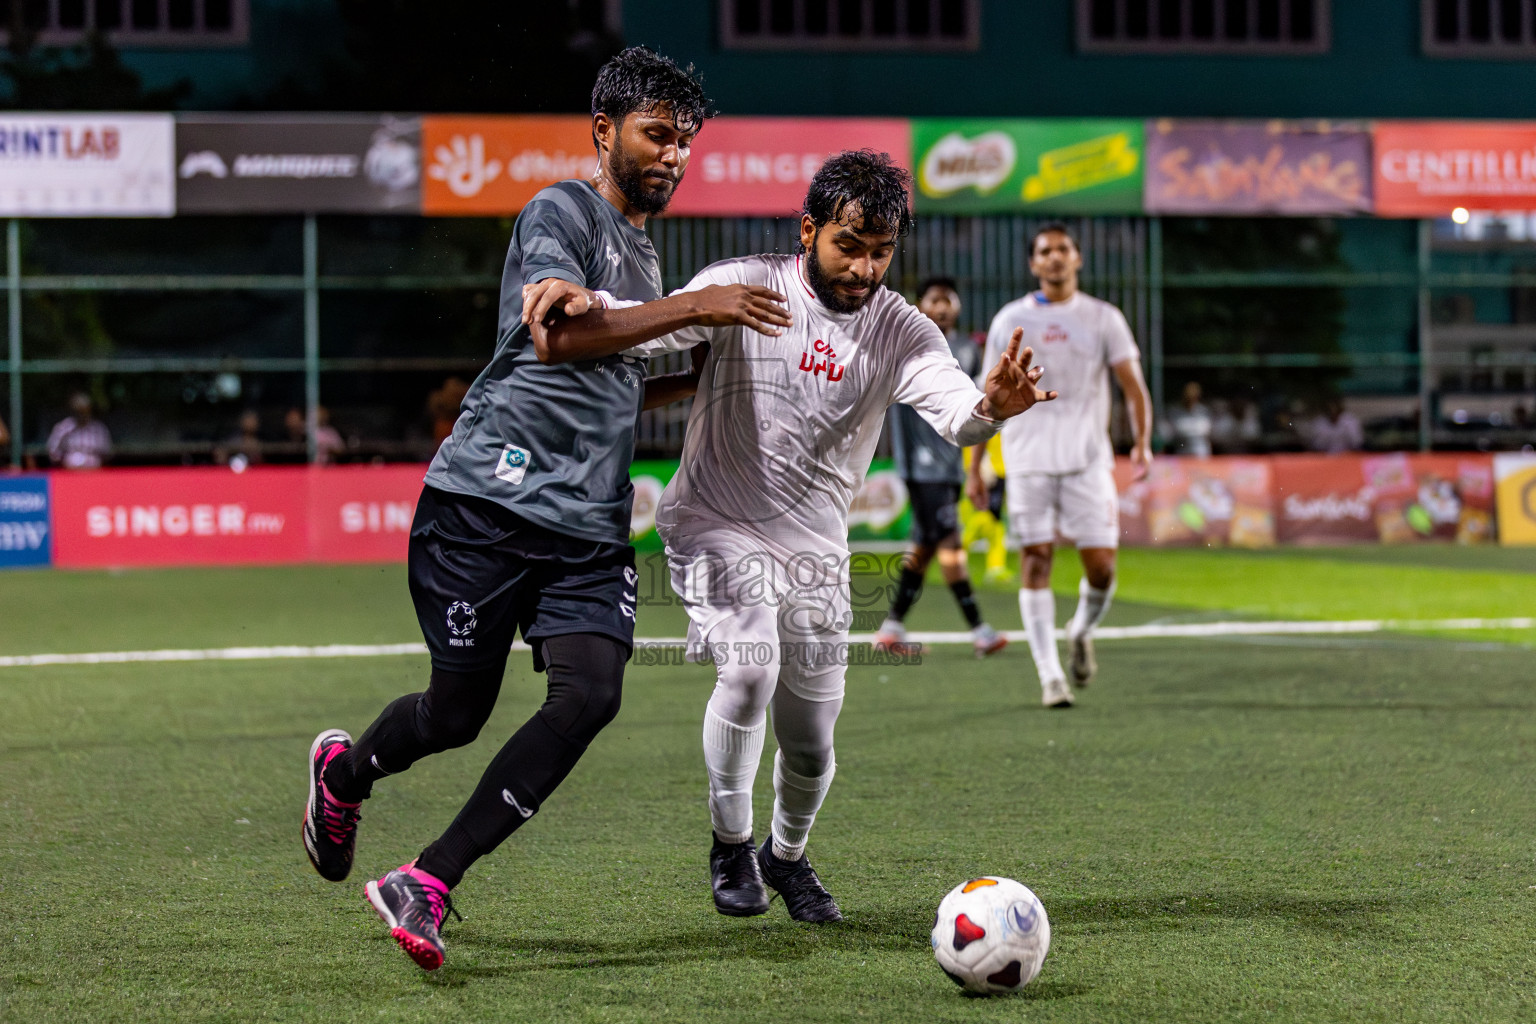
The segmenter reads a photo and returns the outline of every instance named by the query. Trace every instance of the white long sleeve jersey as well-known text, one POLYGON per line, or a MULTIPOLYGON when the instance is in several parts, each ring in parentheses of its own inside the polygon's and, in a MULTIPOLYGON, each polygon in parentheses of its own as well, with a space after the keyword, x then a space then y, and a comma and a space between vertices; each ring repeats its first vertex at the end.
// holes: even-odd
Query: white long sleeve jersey
POLYGON ((1024 328, 1023 345, 1033 348, 1035 364, 1046 369, 1039 387, 1058 390, 1059 398, 1031 409, 1026 427, 1021 418, 1009 422, 1002 430, 1003 456, 1007 474, 1033 473, 1068 474, 1113 463, 1113 452, 1108 434, 1111 408, 1110 368, 1140 355, 1125 316, 1114 305, 1079 292, 1064 302, 1050 303, 1038 292, 1007 304, 996 314, 989 330, 983 366, 988 370, 999 361, 1015 328, 1024 328))
POLYGON ((881 286, 855 314, 836 313, 821 304, 805 281, 800 256, 762 255, 724 261, 705 268, 681 292, 730 282, 764 286, 787 296, 794 326, 775 338, 745 327, 689 328, 634 350, 640 355, 711 344, 688 424, 680 468, 661 496, 656 521, 662 536, 725 526, 755 535, 782 558, 802 552, 846 555, 848 509, 868 470, 888 407, 896 402, 913 406, 948 442, 987 440, 997 427, 973 414, 983 394, 960 368, 939 328, 899 295, 881 286))

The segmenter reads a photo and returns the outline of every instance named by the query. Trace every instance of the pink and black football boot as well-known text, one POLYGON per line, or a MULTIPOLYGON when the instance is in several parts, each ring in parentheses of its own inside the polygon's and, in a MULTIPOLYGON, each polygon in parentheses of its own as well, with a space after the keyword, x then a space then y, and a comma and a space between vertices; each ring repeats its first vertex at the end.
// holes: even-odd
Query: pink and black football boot
POLYGON ((437 970, 444 962, 445 946, 439 932, 448 912, 460 917, 453 907, 448 887, 439 879, 417 867, 414 861, 390 872, 380 879, 366 883, 365 895, 400 946, 416 964, 428 971, 437 970))
POLYGON ((352 738, 346 731, 331 728, 320 733, 311 746, 309 756, 309 794, 302 825, 304 845, 310 861, 320 875, 330 881, 343 881, 350 872, 353 863, 360 804, 340 801, 329 790, 324 781, 324 769, 332 759, 352 746, 352 738))

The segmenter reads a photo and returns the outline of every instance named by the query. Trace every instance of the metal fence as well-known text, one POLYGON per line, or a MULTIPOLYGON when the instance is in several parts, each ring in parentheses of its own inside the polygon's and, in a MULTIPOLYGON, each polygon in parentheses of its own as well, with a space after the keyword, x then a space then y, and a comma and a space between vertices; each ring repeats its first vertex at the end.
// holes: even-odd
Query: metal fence
MULTIPOLYGON (((247 272, 118 272, 139 266, 132 251, 119 252, 110 272, 93 272, 90 236, 83 235, 66 273, 33 262, 23 246, 23 221, 9 220, 6 231, 7 358, 4 364, 12 465, 42 454, 41 412, 27 395, 35 382, 225 374, 269 375, 306 415, 307 453, 313 458, 319 410, 343 391, 404 419, 443 374, 473 375, 490 357, 499 266, 511 222, 483 221, 460 242, 468 258, 419 260, 387 218, 310 218, 285 226, 281 244, 298 250, 247 272), (272 296, 293 304, 294 316, 275 320, 259 344, 205 339, 195 350, 135 351, 115 343, 110 323, 89 353, 51 342, 35 301, 48 295, 129 295, 168 305, 200 293, 272 296), (401 338, 336 346, 328 334, 346 334, 348 318, 396 303, 408 306, 442 300, 401 338), (329 258, 326 245, 349 250, 347 260, 329 258), (379 241, 358 234, 361 222, 374 226, 379 241), (341 242, 325 242, 328 221, 341 242)), ((1413 404, 1418 419, 1401 439, 1421 447, 1475 444, 1438 404, 1448 390, 1536 397, 1536 330, 1522 324, 1536 317, 1536 244, 1481 246, 1450 239, 1442 245, 1431 222, 1318 222, 1317 232, 1357 236, 1354 255, 1299 266, 1253 265, 1239 254, 1197 251, 1201 245, 1157 218, 1081 218, 1068 221, 1084 252, 1083 288, 1122 307, 1140 341, 1157 410, 1184 376, 1327 371, 1337 377, 1384 372, 1378 392, 1413 404), (1376 347, 1345 344, 1325 350, 1289 348, 1283 335, 1260 347, 1238 343, 1250 324, 1194 325, 1202 331, 1230 332, 1233 343, 1191 350, 1188 302, 1171 337, 1165 307, 1185 296, 1257 295, 1281 312, 1333 290, 1349 308, 1339 315, 1381 335, 1376 347), (1485 324, 1476 308, 1491 296, 1505 304, 1492 315, 1512 322, 1485 324)), ((1027 269, 1027 243, 1042 222, 1034 217, 923 217, 896 254, 888 284, 909 294, 926 275, 945 275, 960 281, 964 330, 984 330, 995 309, 1035 287, 1027 269)), ((663 218, 651 223, 666 288, 676 288, 713 260, 755 253, 796 251, 798 220, 663 218)), ((214 441, 163 431, 153 438, 122 437, 118 448, 140 461, 194 461, 209 458, 214 441)), ((688 407, 683 405, 644 414, 636 442, 646 454, 678 452, 688 407)), ((422 458, 431 446, 392 427, 364 440, 355 455, 364 458, 422 458)), ((1497 446, 1522 443, 1518 424, 1484 431, 1497 446)), ((656 371, 681 368, 685 357, 672 355, 656 371)))

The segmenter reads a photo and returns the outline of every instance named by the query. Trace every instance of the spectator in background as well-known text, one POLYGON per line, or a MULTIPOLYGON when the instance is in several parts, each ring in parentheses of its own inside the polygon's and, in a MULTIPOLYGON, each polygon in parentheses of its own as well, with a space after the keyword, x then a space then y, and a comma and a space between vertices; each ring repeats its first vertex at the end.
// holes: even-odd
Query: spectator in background
MULTIPOLYGON (((319 465, 334 464, 338 456, 344 452, 346 447, 344 439, 331 424, 328 409, 320 405, 317 409, 316 449, 315 463, 319 465)), ((307 421, 303 409, 293 407, 285 415, 285 427, 290 445, 299 455, 299 461, 307 461, 307 421)))
POLYGON ((94 418, 92 400, 83 392, 75 392, 69 399, 70 415, 56 424, 50 432, 46 447, 53 465, 68 469, 98 469, 111 458, 112 451, 111 436, 106 426, 94 418))
POLYGON ((432 421, 434 451, 451 435, 463 401, 469 389, 469 385, 458 376, 451 376, 444 381, 440 388, 430 393, 427 400, 428 414, 432 421))
POLYGON ((1202 390, 1199 382, 1189 381, 1184 387, 1180 406, 1168 417, 1176 454, 1203 458, 1211 456, 1211 439, 1213 420, 1210 410, 1202 402, 1202 390))
POLYGON ((1323 412, 1312 420, 1308 432, 1309 447, 1314 451, 1330 454, 1338 454, 1360 450, 1363 446, 1363 432, 1359 419, 1347 412, 1339 399, 1330 397, 1325 404, 1323 412))
POLYGON ((10 434, 3 419, 0 419, 0 448, 10 445, 10 434))
POLYGON ((265 460, 264 443, 260 436, 260 414, 255 410, 248 409, 240 415, 237 432, 215 449, 214 457, 216 462, 227 465, 239 472, 252 465, 262 464, 265 460))

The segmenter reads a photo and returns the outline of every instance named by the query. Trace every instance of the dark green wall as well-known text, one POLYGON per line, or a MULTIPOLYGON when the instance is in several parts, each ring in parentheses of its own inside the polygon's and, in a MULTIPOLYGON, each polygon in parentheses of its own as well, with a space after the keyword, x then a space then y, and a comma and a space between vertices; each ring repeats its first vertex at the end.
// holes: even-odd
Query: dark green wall
POLYGON ((736 114, 849 115, 1135 116, 1536 118, 1536 61, 1429 60, 1421 54, 1418 0, 1333 0, 1331 53, 1310 57, 1088 56, 1075 51, 1072 0, 982 0, 981 51, 955 55, 726 52, 716 43, 714 0, 624 0, 625 37, 698 64, 723 113, 736 114))

